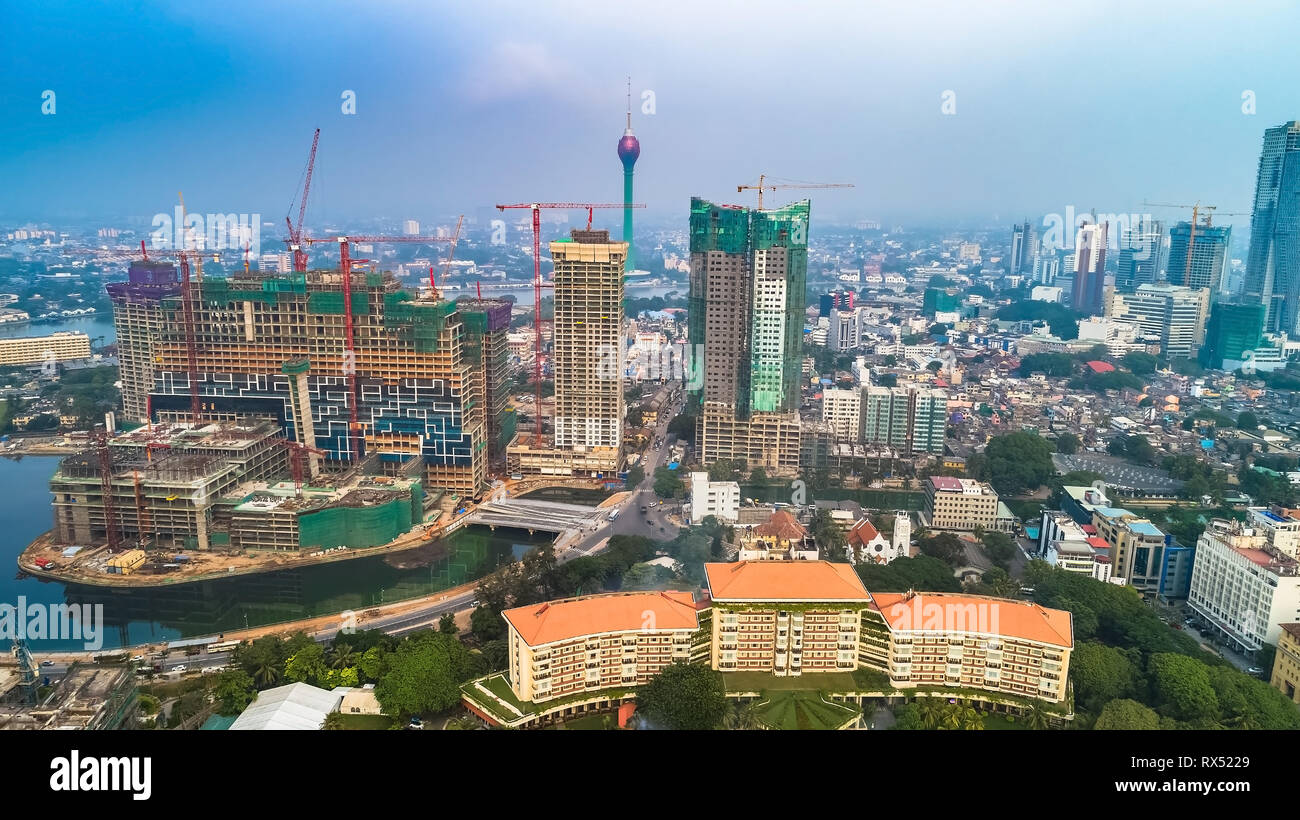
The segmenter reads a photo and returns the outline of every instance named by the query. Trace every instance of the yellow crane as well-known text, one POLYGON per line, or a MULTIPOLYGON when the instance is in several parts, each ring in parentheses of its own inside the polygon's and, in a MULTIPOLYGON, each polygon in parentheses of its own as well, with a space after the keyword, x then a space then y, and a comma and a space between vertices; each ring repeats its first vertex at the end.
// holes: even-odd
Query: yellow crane
POLYGON ((774 184, 766 184, 767 176, 761 173, 757 185, 737 185, 738 193, 748 190, 758 190, 758 209, 763 211, 763 190, 852 188, 855 184, 843 183, 819 183, 803 182, 792 180, 779 180, 774 184))

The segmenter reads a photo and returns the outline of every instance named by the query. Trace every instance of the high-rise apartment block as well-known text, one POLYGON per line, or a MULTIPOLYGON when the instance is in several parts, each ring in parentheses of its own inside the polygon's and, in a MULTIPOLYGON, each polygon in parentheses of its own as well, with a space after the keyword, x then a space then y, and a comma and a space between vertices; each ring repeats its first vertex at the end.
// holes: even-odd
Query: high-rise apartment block
POLYGON ((512 383, 510 376, 510 356, 507 340, 511 316, 511 304, 505 300, 487 299, 460 299, 456 304, 467 329, 465 349, 482 387, 480 394, 484 397, 487 439, 490 461, 495 464, 505 460, 506 449, 514 437, 516 429, 516 414, 509 404, 512 383))
POLYGON ((1076 236, 1073 269, 1072 308, 1086 315, 1102 313, 1104 303, 1105 261, 1108 237, 1108 224, 1091 223, 1080 226, 1076 236))
POLYGON ((1214 294, 1219 293, 1223 285, 1230 256, 1231 226, 1196 225, 1194 230, 1190 222, 1180 222, 1171 229, 1167 276, 1167 283, 1194 288, 1207 288, 1214 294))
POLYGON ((698 458, 706 465, 721 460, 742 460, 776 474, 794 474, 799 464, 799 403, 809 211, 807 200, 769 211, 718 205, 694 197, 691 202, 690 231, 691 254, 689 336, 697 368, 702 368, 701 387, 691 395, 700 409, 696 440, 698 458))
POLYGON ((862 390, 861 439, 866 442, 886 445, 907 454, 924 453, 942 454, 946 429, 947 394, 939 390, 920 388, 871 386, 862 390))
POLYGON ((172 263, 141 261, 133 261, 128 269, 128 281, 109 283, 106 287, 113 309, 113 316, 118 346, 119 368, 124 415, 129 419, 141 422, 149 420, 148 395, 154 384, 153 344, 161 337, 163 320, 162 299, 179 295, 181 288, 176 268, 172 263))
POLYGON ((1300 329, 1300 194, 1300 121, 1293 121, 1266 130, 1259 162, 1251 222, 1251 238, 1247 260, 1244 293, 1248 302, 1260 301, 1266 308, 1265 328, 1267 332, 1284 332, 1294 337, 1300 329))
POLYGON ((1159 340, 1163 355, 1172 359, 1184 359, 1197 357, 1205 338, 1205 329, 1210 303, 1210 291, 1205 288, 1196 289, 1170 285, 1141 285, 1131 294, 1111 293, 1106 308, 1106 316, 1120 322, 1136 325, 1141 335, 1159 340))

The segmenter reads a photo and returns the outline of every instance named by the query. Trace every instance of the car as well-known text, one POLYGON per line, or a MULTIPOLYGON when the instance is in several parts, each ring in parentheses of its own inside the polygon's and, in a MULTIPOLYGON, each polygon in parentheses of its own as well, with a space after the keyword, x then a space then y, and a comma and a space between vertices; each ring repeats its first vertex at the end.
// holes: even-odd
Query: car
POLYGON ((1261 676, 1264 671, 1262 668, 1253 666, 1246 670, 1246 673, 1255 676, 1261 676))
POLYGON ((170 670, 171 672, 179 674, 187 672, 187 665, 182 664, 175 667, 170 670))
POLYGON ((53 666, 54 662, 51 660, 46 660, 41 662, 40 666, 45 667, 53 666))
POLYGON ((422 720, 418 717, 412 716, 408 724, 407 728, 412 729, 423 729, 423 724, 422 720))
POLYGON ((470 606, 474 608, 478 608, 481 604, 481 602, 478 598, 470 602, 470 606))

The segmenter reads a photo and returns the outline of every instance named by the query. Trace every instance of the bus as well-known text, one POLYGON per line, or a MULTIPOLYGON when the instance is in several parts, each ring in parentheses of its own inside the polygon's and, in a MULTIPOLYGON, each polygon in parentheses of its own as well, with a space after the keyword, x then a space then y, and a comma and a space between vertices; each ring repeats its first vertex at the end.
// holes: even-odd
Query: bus
POLYGON ((616 508, 610 514, 608 520, 612 521, 616 520, 620 512, 620 510, 616 508))
POLYGON ((207 654, 214 654, 230 652, 240 645, 241 641, 237 640, 217 642, 208 644, 206 647, 207 654))

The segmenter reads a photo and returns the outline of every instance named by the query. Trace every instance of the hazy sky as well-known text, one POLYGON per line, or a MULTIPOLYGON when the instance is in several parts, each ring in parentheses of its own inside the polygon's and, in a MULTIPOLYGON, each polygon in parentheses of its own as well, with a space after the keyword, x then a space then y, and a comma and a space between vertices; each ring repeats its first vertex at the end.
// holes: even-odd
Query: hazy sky
MULTIPOLYGON (((0 214, 12 218, 120 218, 169 211, 181 189, 192 211, 253 212, 281 222, 302 173, 313 128, 323 129, 309 220, 470 214, 500 201, 621 199, 621 171, 614 149, 623 129, 626 75, 632 75, 635 129, 642 143, 636 194, 660 218, 685 217, 690 195, 752 203, 734 187, 759 175, 857 184, 854 190, 812 191, 814 217, 912 222, 991 222, 1066 210, 1142 211, 1141 201, 1211 202, 1225 211, 1249 210, 1263 129, 1300 116, 1295 40, 1300 11, 1290 3, 924 3, 664 2, 469 2, 434 6, 413 2, 177 2, 100 4, 46 0, 6 4, 0 92, 0 214), (341 113, 343 91, 356 94, 356 115, 341 113), (44 90, 55 91, 56 114, 42 115, 44 90), (1256 114, 1243 114, 1242 92, 1253 91, 1256 114), (944 91, 955 92, 955 115, 942 112, 944 91), (640 113, 645 90, 654 92, 654 114, 640 113)), ((1153 211, 1172 221, 1180 212, 1153 211)))

